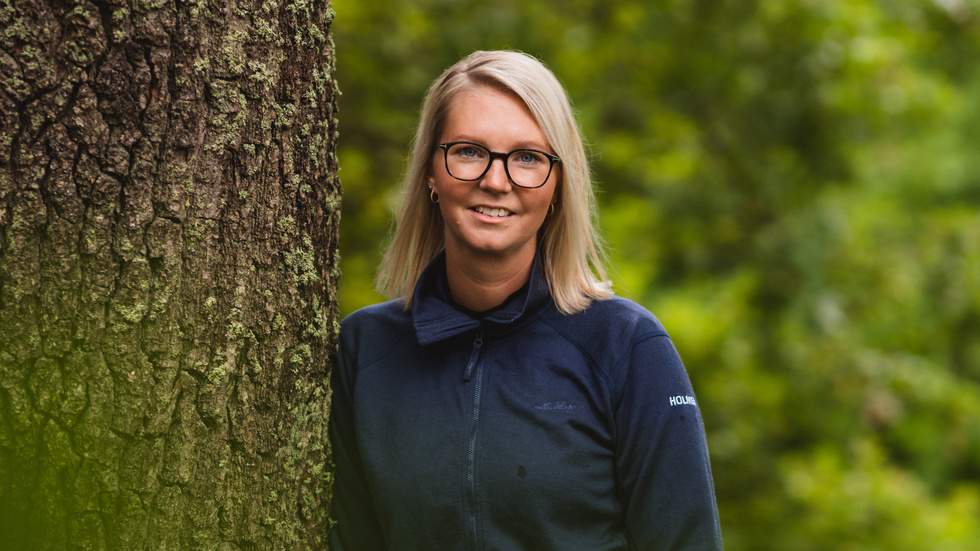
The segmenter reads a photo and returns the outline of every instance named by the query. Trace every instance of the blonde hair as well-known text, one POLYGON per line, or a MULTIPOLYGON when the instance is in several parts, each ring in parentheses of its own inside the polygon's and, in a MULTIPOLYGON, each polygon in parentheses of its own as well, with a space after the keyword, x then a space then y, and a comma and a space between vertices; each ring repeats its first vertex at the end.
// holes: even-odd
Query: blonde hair
POLYGON ((426 95, 407 173, 403 185, 404 199, 396 223, 393 239, 386 252, 377 281, 378 291, 390 297, 404 297, 406 308, 410 308, 415 285, 426 267, 444 248, 443 222, 438 206, 430 201, 427 179, 430 174, 433 155, 450 107, 461 93, 484 85, 513 94, 529 108, 554 152, 561 160, 555 212, 546 218, 539 232, 539 255, 551 295, 559 310, 567 314, 585 310, 593 300, 613 296, 604 270, 605 254, 594 222, 595 198, 583 142, 566 92, 552 72, 536 59, 526 54, 512 51, 476 51, 447 69, 432 85, 426 95))

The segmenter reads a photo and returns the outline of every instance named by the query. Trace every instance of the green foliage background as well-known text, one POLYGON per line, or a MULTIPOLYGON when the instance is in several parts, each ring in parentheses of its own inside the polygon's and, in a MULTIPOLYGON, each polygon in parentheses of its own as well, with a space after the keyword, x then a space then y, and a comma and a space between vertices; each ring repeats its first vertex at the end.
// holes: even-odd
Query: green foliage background
POLYGON ((443 69, 474 49, 514 48, 536 55, 552 68, 570 91, 589 145, 601 202, 601 223, 615 269, 617 292, 643 303, 663 320, 684 357, 705 417, 727 550, 974 550, 980 548, 980 159, 980 3, 976 0, 805 0, 794 2, 738 0, 563 0, 478 2, 470 0, 334 0, 341 122, 340 163, 345 191, 342 231, 341 309, 346 313, 380 299, 371 287, 424 90, 443 69))

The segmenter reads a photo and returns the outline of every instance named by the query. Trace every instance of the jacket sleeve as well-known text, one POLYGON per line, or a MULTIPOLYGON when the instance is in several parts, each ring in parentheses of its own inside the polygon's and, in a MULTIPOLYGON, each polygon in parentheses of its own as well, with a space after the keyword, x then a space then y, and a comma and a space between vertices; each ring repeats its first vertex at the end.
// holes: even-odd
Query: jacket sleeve
POLYGON ((335 466, 333 490, 333 518, 335 523, 330 533, 330 550, 335 551, 351 551, 384 550, 385 546, 372 502, 367 482, 361 464, 355 430, 353 401, 356 369, 356 362, 349 350, 342 335, 339 340, 337 360, 331 375, 332 402, 329 426, 332 455, 335 466))
POLYGON ((722 549, 721 533, 703 423, 687 373, 669 337, 661 331, 636 338, 628 355, 614 375, 615 387, 619 390, 615 413, 617 436, 616 455, 617 481, 624 508, 631 549, 650 551, 701 551, 722 549))

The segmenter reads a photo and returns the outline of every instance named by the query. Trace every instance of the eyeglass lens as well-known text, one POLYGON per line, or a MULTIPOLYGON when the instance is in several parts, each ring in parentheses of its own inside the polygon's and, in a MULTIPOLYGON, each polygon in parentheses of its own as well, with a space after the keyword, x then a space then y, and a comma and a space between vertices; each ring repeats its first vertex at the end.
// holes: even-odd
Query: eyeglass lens
MULTIPOLYGON (((539 187, 545 183, 550 173, 552 166, 552 161, 542 153, 534 150, 520 149, 508 153, 506 160, 506 170, 514 184, 521 187, 539 187)), ((445 150, 447 169, 453 177, 463 180, 476 180, 483 176, 492 161, 491 153, 487 148, 475 144, 461 143, 452 145, 445 150)))

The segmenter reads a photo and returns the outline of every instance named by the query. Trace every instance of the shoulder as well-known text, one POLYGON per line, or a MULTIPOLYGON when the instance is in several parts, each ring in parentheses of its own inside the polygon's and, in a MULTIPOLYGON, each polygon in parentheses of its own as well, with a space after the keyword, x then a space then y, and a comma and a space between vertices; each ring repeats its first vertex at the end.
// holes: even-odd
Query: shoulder
POLYGON ((575 314, 564 315, 554 309, 542 316, 545 321, 557 329, 562 330, 579 339, 592 342, 627 342, 656 335, 668 336, 662 324, 649 310, 629 299, 614 296, 607 299, 594 301, 588 308, 575 314))
POLYGON ((590 356, 599 367, 603 366, 607 369, 619 364, 630 355, 635 346, 644 341, 656 338, 669 339, 667 332, 659 320, 647 309, 631 300, 615 296, 610 298, 593 302, 588 308, 575 314, 565 315, 552 308, 541 315, 541 319, 566 339, 572 342, 584 353, 590 356))
POLYGON ((364 307, 359 309, 345 317, 341 322, 342 326, 352 326, 368 322, 368 323, 381 320, 387 318, 394 318, 407 317, 410 313, 404 309, 404 299, 395 299, 364 307))
POLYGON ((405 310, 403 300, 397 299, 362 308, 352 313, 343 319, 340 324, 340 341, 342 346, 353 352, 367 348, 378 348, 414 334, 410 312, 405 310))

